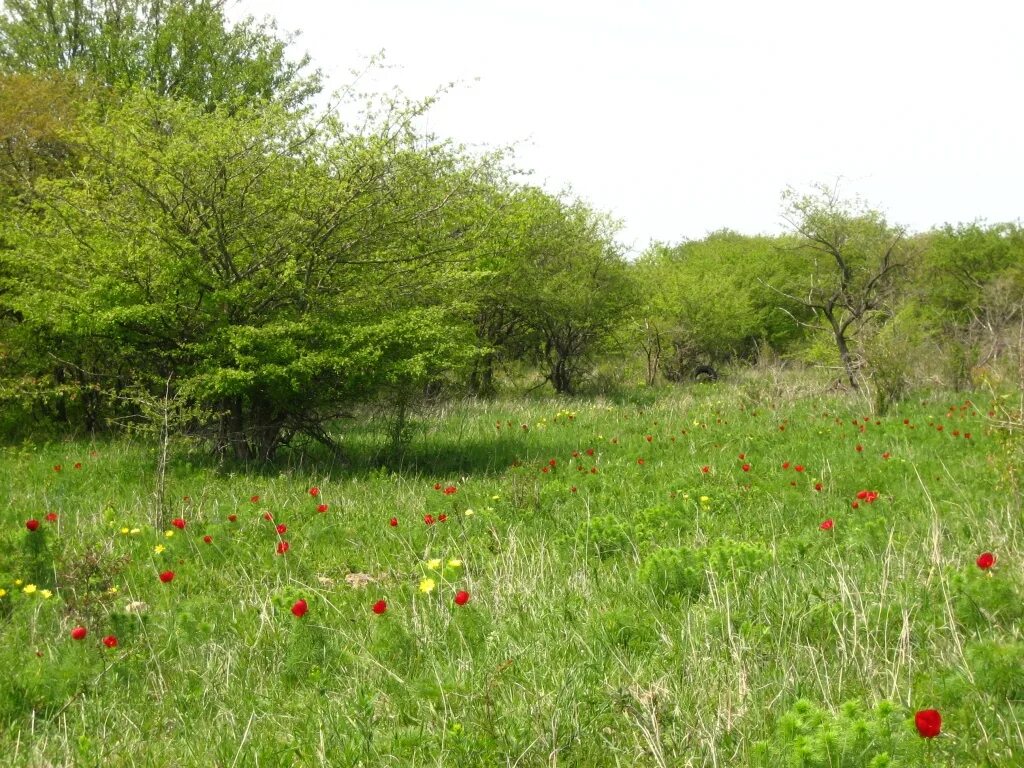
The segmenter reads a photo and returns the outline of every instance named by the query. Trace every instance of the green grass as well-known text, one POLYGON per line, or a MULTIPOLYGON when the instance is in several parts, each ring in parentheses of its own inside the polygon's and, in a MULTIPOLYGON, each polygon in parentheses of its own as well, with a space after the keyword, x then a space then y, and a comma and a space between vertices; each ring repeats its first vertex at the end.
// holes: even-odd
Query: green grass
POLYGON ((1024 765, 1024 582, 1021 504, 1015 469, 1021 445, 990 426, 985 397, 975 409, 960 395, 909 403, 898 412, 876 418, 853 400, 764 396, 756 403, 748 390, 709 385, 680 393, 639 394, 633 403, 528 400, 451 405, 425 418, 396 472, 377 466, 386 441, 370 424, 346 424, 347 465, 330 465, 296 453, 271 471, 220 471, 199 452, 177 451, 167 483, 172 515, 187 522, 170 537, 153 527, 154 448, 133 442, 57 442, 0 451, 0 751, 9 765, 715 766, 1024 765), (914 712, 929 707, 942 712, 942 734, 926 741, 914 729, 914 712), (860 490, 878 491, 877 501, 851 506, 860 490), (987 572, 974 563, 987 550, 998 558, 987 572), (289 609, 301 598, 310 610, 299 619, 289 609), (467 605, 453 604, 459 589, 472 594, 467 605), (75 625, 89 629, 83 641, 70 639, 75 625))

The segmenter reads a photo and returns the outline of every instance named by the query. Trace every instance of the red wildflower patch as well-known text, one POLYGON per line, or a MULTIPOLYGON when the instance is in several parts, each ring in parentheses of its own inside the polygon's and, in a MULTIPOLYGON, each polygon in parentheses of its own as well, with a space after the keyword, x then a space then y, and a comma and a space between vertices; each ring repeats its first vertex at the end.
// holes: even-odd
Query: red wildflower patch
POLYGON ((979 568, 983 570, 987 570, 993 566, 995 562, 995 556, 990 552, 986 552, 977 557, 976 563, 979 568))
POLYGON ((319 488, 315 486, 314 486, 310 488, 308 492, 310 496, 315 497, 319 496, 320 492, 319 488))
POLYGON ((181 518, 175 518, 171 521, 171 525, 181 530, 184 530, 186 526, 186 521, 181 518))
POLYGON ((790 462, 788 461, 784 461, 781 466, 783 470, 787 470, 790 466, 790 462))
POLYGON ((457 492, 457 488, 453 485, 449 485, 444 488, 444 495, 452 495, 457 492))
POLYGON ((466 591, 459 591, 456 595, 454 599, 455 604, 461 606, 466 604, 470 599, 470 594, 466 591))
POLYGON ((447 515, 443 513, 441 513, 438 517, 438 522, 442 523, 447 522, 447 515))
POLYGON ((161 582, 166 583, 170 583, 174 579, 175 575, 174 571, 167 570, 159 574, 159 578, 161 582))
POLYGON ((436 519, 430 514, 425 514, 423 520, 426 525, 433 525, 436 519))
POLYGON ((308 605, 306 599, 301 599, 292 604, 291 611, 295 617, 300 618, 304 616, 308 611, 308 605))
POLYGON ((379 600, 373 604, 372 609, 374 613, 379 615, 385 613, 387 609, 387 605, 386 601, 382 599, 383 600, 379 600))
POLYGON ((920 735, 924 738, 933 738, 939 734, 941 730, 941 715, 936 709, 928 709, 916 712, 915 717, 915 725, 920 735))
POLYGON ((25 522, 25 526, 31 533, 37 530, 39 526, 39 521, 36 519, 30 519, 25 522))
POLYGON ((826 531, 831 530, 834 526, 834 520, 830 518, 820 523, 819 528, 826 531))
POLYGON ((49 512, 44 518, 49 522, 56 522, 58 518, 57 513, 53 512, 49 512))
POLYGON ((81 626, 75 626, 71 631, 71 636, 73 640, 79 641, 84 639, 87 635, 87 631, 85 627, 81 626))
POLYGON ((325 513, 329 510, 329 505, 325 504, 319 504, 315 510, 319 513, 325 513))
POLYGON ((108 648, 112 649, 117 647, 118 643, 116 636, 112 635, 108 635, 102 639, 103 644, 108 648))
POLYGON ((435 489, 434 490, 438 491, 442 489, 442 487, 441 483, 435 483, 433 487, 435 489))
POLYGON ((287 527, 286 525, 282 523, 283 524, 278 524, 275 529, 278 534, 283 534, 287 532, 287 527))
POLYGON ((288 551, 290 547, 289 542, 283 540, 279 541, 277 546, 276 551, 278 555, 284 555, 288 551))
POLYGON ((798 464, 793 468, 796 472, 800 473, 804 472, 805 469, 803 465, 798 464))

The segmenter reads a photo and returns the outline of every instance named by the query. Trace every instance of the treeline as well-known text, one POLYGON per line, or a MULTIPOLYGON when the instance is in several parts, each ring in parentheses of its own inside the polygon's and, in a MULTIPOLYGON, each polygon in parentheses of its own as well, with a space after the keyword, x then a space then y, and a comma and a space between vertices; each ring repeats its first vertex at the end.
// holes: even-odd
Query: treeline
POLYGON ((841 201, 827 188, 787 199, 791 235, 753 238, 726 232, 674 246, 658 245, 631 263, 616 240, 617 222, 569 195, 553 195, 526 183, 504 152, 474 153, 419 130, 426 102, 354 95, 332 111, 310 106, 322 83, 308 61, 287 59, 286 42, 272 26, 250 19, 232 25, 217 0, 21 0, 6 2, 0 26, 0 430, 43 424, 63 430, 101 430, 164 410, 238 459, 267 458, 298 435, 331 443, 325 426, 358 403, 385 401, 400 411, 428 391, 492 393, 511 377, 520 389, 546 384, 562 394, 600 386, 686 380, 698 366, 779 356, 837 365, 851 388, 868 378, 892 399, 910 379, 905 345, 935 348, 953 385, 964 385, 973 370, 1004 355, 1020 318, 1024 285, 1024 236, 1019 225, 967 225, 911 236, 868 208, 841 201))

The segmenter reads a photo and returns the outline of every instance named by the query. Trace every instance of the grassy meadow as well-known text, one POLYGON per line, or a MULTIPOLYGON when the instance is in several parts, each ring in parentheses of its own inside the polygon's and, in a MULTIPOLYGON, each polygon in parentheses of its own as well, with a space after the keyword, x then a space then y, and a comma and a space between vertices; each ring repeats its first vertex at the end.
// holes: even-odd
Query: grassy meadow
POLYGON ((1020 440, 998 428, 990 395, 921 396, 880 417, 859 400, 722 384, 637 394, 620 400, 523 399, 454 403, 421 415, 402 462, 382 469, 385 436, 374 421, 344 424, 345 464, 292 452, 271 469, 218 467, 199 447, 175 445, 165 483, 170 512, 154 526, 156 444, 144 440, 33 442, 0 449, 0 761, 10 766, 876 766, 1024 766, 1024 546, 1019 482, 1020 440), (925 738, 931 725, 914 714, 934 708, 942 718, 939 735, 925 738))

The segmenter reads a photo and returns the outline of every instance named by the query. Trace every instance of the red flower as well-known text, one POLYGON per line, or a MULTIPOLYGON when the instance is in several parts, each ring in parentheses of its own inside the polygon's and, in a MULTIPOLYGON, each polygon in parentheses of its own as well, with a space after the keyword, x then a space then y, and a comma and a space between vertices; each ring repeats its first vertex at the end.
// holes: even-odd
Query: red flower
POLYGON ((179 529, 184 530, 186 526, 185 520, 181 518, 176 518, 171 521, 171 525, 179 529))
POLYGON ((39 521, 36 519, 30 519, 25 522, 26 527, 29 531, 33 532, 37 530, 39 526, 39 521))
POLYGON ((857 492, 856 497, 860 500, 864 500, 866 499, 868 495, 868 491, 864 490, 860 490, 862 491, 857 492))
POLYGON ((541 468, 541 472, 546 474, 550 472, 550 468, 549 466, 545 466, 541 468))
POLYGON ((174 579, 175 575, 173 571, 168 570, 160 573, 159 576, 160 581, 164 583, 169 583, 174 579))
POLYGON ((642 465, 644 464, 644 460, 641 456, 641 458, 637 458, 637 463, 638 465, 642 465))
POLYGON ((803 465, 797 464, 794 468, 795 472, 802 473, 805 469, 803 465))
POLYGON ((593 448, 587 448, 585 452, 589 457, 593 457, 595 453, 595 449, 593 448))
POLYGON ((577 487, 575 486, 571 486, 570 491, 572 493, 577 493, 577 487))
POLYGON ((745 472, 749 472, 751 468, 751 464, 746 463, 742 465, 741 469, 745 472))
POLYGON ((56 522, 58 518, 57 513, 53 512, 49 512, 44 518, 49 522, 56 522))
POLYGON ((851 505, 851 508, 855 509, 859 508, 859 504, 857 501, 853 501, 851 505))
POLYGON ((203 538, 204 543, 211 544, 212 542, 212 536, 208 535, 204 535, 203 538))
POLYGON ((457 493, 457 488, 453 485, 449 485, 444 488, 444 495, 451 495, 457 493))
POLYGON ((84 639, 87 635, 87 631, 85 627, 81 626, 75 626, 71 631, 71 636, 73 640, 79 641, 84 639))
POLYGON ((303 617, 308 611, 308 605, 305 599, 300 599, 294 603, 290 610, 295 617, 299 618, 303 617))
POLYGON ((423 519, 424 523, 427 525, 432 525, 435 521, 434 517, 430 514, 426 514, 423 519))
POLYGON ((227 520, 228 518, 228 521, 233 523, 237 521, 237 515, 235 514, 229 514, 227 520))
POLYGON ((858 443, 855 447, 855 449, 858 453, 863 451, 863 446, 859 444, 858 443))
POLYGON ((827 531, 832 529, 834 525, 833 519, 829 518, 821 523, 819 526, 820 529, 827 531))
POLYGON ((260 495, 252 495, 250 499, 251 503, 255 504, 259 503, 260 499, 260 495))
POLYGON ((389 521, 389 525, 392 527, 397 527, 398 525, 398 520, 396 517, 392 517, 389 521))
POLYGON ((891 456, 892 455, 888 452, 884 452, 882 455, 882 458, 886 460, 888 460, 891 456))
POLYGON ((470 599, 470 594, 466 591, 459 591, 456 595, 454 599, 455 604, 461 606, 466 604, 470 599))
POLYGON ((385 613, 387 609, 387 604, 385 600, 381 599, 374 603, 372 607, 373 612, 379 615, 385 613))
POLYGON ((653 440, 653 436, 649 434, 644 436, 646 437, 645 438, 648 443, 651 443, 653 440))
POLYGON ((987 570, 993 566, 995 562, 995 556, 990 552, 986 552, 977 557, 976 563, 979 568, 983 570, 987 570))
POLYGON ((967 432, 965 432, 963 436, 966 439, 971 439, 971 433, 967 432))
POLYGON ((330 507, 326 504, 319 504, 317 507, 317 512, 322 513, 326 513, 330 507))
POLYGON ((263 515, 263 519, 267 521, 273 521, 273 517, 271 513, 266 511, 263 515))
POLYGON ((708 474, 710 471, 710 467, 707 465, 705 465, 701 467, 701 472, 704 474, 708 474))
POLYGON ((83 467, 82 466, 81 462, 75 462, 72 469, 79 470, 83 467))
POLYGON ((287 529, 286 525, 282 523, 283 524, 278 524, 276 527, 276 531, 278 534, 282 534, 286 533, 287 529))
POLYGON ((790 465, 790 461, 784 461, 781 466, 784 470, 788 469, 790 465))
POLYGON ((442 487, 441 483, 435 483, 434 488, 434 490, 438 491, 442 489, 442 487))
POLYGON ((447 515, 443 513, 438 516, 438 522, 439 522, 443 523, 447 521, 447 515))
POLYGON ((320 489, 318 487, 314 486, 309 489, 308 493, 313 497, 317 497, 320 493, 320 489))
POLYGON ((939 734, 941 730, 941 715, 936 709, 928 709, 916 712, 915 717, 915 725, 920 735, 924 738, 933 738, 939 734))
POLYGON ((558 464, 557 463, 556 459, 553 458, 548 461, 549 466, 554 467, 558 464))
POLYGON ((60 472, 62 470, 62 466, 61 464, 57 464, 53 466, 53 470, 56 472, 60 472))
POLYGON ((117 647, 118 643, 116 636, 112 635, 108 635, 102 639, 103 644, 108 648, 112 649, 117 647))
POLYGON ((288 542, 284 540, 282 540, 278 543, 276 551, 278 555, 283 555, 289 550, 290 546, 288 542))
POLYGON ((744 460, 745 458, 745 453, 741 453, 737 456, 740 460, 744 460))
POLYGON ((823 489, 822 483, 819 482, 814 484, 814 490, 819 492, 823 489))

